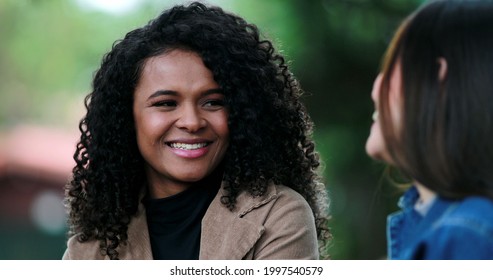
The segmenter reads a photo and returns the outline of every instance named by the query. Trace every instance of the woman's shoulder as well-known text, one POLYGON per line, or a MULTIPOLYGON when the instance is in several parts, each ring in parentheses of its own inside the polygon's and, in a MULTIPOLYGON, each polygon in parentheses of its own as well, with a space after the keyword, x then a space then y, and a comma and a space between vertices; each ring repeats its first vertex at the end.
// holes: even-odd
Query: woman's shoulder
POLYGON ((477 197, 471 197, 457 201, 440 200, 446 206, 443 213, 440 217, 432 222, 421 239, 416 251, 420 258, 429 259, 493 259, 493 202, 487 198, 477 197))
POLYGON ((432 224, 431 235, 438 242, 450 242, 454 240, 457 242, 468 240, 467 244, 471 242, 478 244, 480 243, 488 247, 493 252, 493 201, 485 197, 472 196, 461 200, 455 201, 449 201, 442 216, 432 224))
POLYGON ((314 224, 314 219, 313 214, 311 208, 305 198, 301 194, 289 187, 282 185, 272 185, 276 189, 277 197, 272 207, 271 211, 274 217, 276 213, 281 217, 285 215, 293 216, 295 219, 294 221, 298 223, 309 224, 314 224))
POLYGON ((262 198, 247 198, 248 203, 242 203, 243 206, 239 214, 239 216, 249 220, 254 220, 259 222, 267 228, 284 229, 288 231, 302 228, 307 231, 310 231, 309 235, 314 235, 316 240, 315 227, 315 222, 312 210, 308 203, 301 194, 289 187, 282 185, 271 184, 262 198))
POLYGON ((309 205, 302 195, 287 186, 271 184, 264 196, 264 203, 257 204, 253 203, 249 209, 239 215, 254 224, 259 224, 263 228, 262 233, 252 252, 254 259, 319 259, 317 235, 314 217, 311 209, 309 205))
POLYGON ((443 222, 451 223, 454 221, 458 221, 465 220, 481 222, 481 223, 493 228, 493 200, 485 197, 475 196, 471 196, 461 200, 451 203, 452 207, 450 207, 450 210, 445 213, 443 217, 443 222))
POLYGON ((475 196, 471 196, 451 204, 452 206, 444 214, 437 225, 438 226, 443 227, 447 226, 468 228, 471 230, 478 231, 490 235, 493 241, 493 200, 485 197, 475 196))
POLYGON ((301 195, 301 194, 291 188, 284 185, 281 185, 271 184, 271 187, 275 189, 276 193, 280 196, 282 196, 286 198, 286 199, 295 200, 305 201, 305 200, 301 195))
POLYGON ((237 205, 239 208, 240 216, 244 216, 252 212, 274 212, 281 211, 292 212, 290 210, 296 210, 296 212, 306 212, 311 214, 311 209, 307 202, 303 197, 303 196, 291 188, 283 185, 270 184, 264 194, 258 198, 246 193, 241 194, 238 198, 237 205))
POLYGON ((67 247, 62 258, 64 260, 91 260, 104 259, 104 256, 101 255, 99 241, 94 239, 83 242, 79 241, 79 233, 70 237, 67 242, 67 247))
POLYGON ((283 185, 274 185, 275 188, 278 195, 277 201, 276 201, 279 205, 283 207, 290 206, 305 210, 310 212, 310 216, 312 216, 311 211, 311 209, 308 203, 304 197, 299 193, 291 188, 283 185))

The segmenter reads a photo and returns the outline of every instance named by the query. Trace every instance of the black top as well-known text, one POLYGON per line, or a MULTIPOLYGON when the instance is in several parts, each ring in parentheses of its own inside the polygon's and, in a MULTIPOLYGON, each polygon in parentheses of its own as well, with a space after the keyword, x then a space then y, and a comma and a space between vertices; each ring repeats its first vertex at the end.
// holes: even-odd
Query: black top
POLYGON ((195 260, 199 258, 200 241, 201 231, 201 222, 210 204, 216 195, 220 185, 217 183, 208 182, 207 186, 203 184, 198 184, 182 192, 172 196, 160 199, 152 199, 148 197, 143 200, 145 206, 153 258, 157 260, 195 260))

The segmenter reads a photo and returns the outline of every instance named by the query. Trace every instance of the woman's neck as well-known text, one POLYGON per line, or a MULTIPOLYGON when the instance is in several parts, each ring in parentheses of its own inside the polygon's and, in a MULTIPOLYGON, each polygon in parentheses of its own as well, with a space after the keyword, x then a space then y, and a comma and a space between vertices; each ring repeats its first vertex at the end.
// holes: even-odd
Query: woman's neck
POLYGON ((433 199, 436 195, 435 192, 432 191, 420 183, 416 181, 415 182, 414 184, 416 187, 420 197, 420 201, 423 203, 426 203, 433 199))
POLYGON ((206 177, 196 182, 187 182, 171 180, 165 176, 152 176, 156 173, 148 173, 147 179, 148 181, 149 195, 153 198, 164 198, 175 195, 195 186, 218 186, 221 184, 223 173, 223 168, 221 164, 219 167, 206 177))
POLYGON ((175 195, 184 191, 191 187, 191 185, 177 184, 173 184, 169 182, 167 182, 164 184, 160 184, 155 182, 151 182, 149 188, 149 193, 152 198, 164 198, 175 195))

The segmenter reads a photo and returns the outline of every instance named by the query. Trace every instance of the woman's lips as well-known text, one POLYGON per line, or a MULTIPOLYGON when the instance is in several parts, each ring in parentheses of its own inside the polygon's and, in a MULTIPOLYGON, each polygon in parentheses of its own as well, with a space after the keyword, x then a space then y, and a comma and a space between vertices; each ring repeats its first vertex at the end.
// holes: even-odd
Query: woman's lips
MULTIPOLYGON (((176 155, 183 158, 198 158, 204 155, 208 152, 209 148, 209 145, 213 142, 208 142, 204 141, 204 142, 189 143, 179 142, 167 142, 166 144, 170 147, 172 152, 176 155)), ((194 141, 188 141, 191 142, 196 142, 194 141)))

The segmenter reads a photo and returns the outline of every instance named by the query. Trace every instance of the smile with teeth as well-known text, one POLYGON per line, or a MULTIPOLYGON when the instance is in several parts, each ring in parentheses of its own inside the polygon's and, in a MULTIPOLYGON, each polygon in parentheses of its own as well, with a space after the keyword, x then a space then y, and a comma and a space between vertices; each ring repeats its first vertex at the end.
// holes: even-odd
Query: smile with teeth
POLYGON ((204 143, 196 143, 192 144, 182 143, 178 143, 172 142, 174 143, 166 143, 172 148, 184 150, 194 150, 202 148, 207 146, 211 143, 202 142, 204 143))

